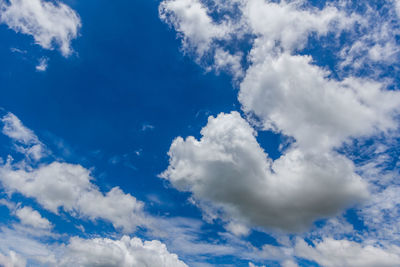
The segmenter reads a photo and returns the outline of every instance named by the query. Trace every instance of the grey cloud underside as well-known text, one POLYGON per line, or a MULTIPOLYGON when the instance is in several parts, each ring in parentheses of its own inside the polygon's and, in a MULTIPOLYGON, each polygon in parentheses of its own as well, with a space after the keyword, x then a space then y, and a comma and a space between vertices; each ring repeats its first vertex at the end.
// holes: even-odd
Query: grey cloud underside
POLYGON ((230 114, 221 114, 215 118, 210 117, 207 126, 201 130, 202 137, 199 141, 192 137, 184 139, 178 138, 174 141, 169 152, 170 160, 170 166, 161 176, 169 180, 179 190, 191 191, 197 200, 214 203, 232 217, 244 222, 265 227, 282 228, 290 231, 303 229, 308 226, 316 219, 336 214, 340 210, 363 199, 368 195, 366 185, 359 176, 354 173, 354 167, 351 161, 340 155, 332 152, 316 155, 304 153, 300 149, 293 148, 278 160, 272 161, 255 140, 255 132, 247 122, 235 111, 230 114))

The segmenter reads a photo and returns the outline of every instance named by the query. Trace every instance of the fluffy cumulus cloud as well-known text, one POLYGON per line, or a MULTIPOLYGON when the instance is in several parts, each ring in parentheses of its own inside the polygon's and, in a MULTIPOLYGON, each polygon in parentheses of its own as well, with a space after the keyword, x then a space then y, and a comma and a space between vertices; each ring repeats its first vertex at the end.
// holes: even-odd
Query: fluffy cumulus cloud
POLYGON ((210 47, 210 45, 214 39, 226 37, 228 28, 225 25, 214 23, 210 17, 209 17, 207 8, 198 0, 175 0, 171 1, 162 2, 159 8, 160 16, 164 21, 168 22, 171 26, 175 27, 177 31, 181 33, 183 38, 183 44, 185 49, 195 49, 199 55, 203 55, 210 47))
POLYGON ((293 56, 285 53, 276 58, 268 58, 260 64, 254 64, 249 68, 240 88, 239 99, 243 106, 244 111, 256 114, 262 121, 265 128, 280 131, 295 138, 298 144, 302 149, 325 150, 340 145, 350 137, 366 136, 398 128, 394 119, 398 114, 398 108, 400 104, 400 93, 386 90, 382 84, 362 79, 349 78, 339 82, 328 78, 329 73, 316 66, 311 64, 311 57, 305 56, 293 56))
POLYGON ((315 242, 313 246, 309 245, 303 241, 298 241, 295 248, 296 254, 297 256, 313 260, 322 266, 329 267, 339 267, 343 266, 350 267, 374 267, 378 266, 387 267, 393 267, 398 266, 400 261, 399 250, 400 248, 393 246, 391 248, 385 249, 378 246, 370 245, 364 245, 356 242, 345 240, 335 240, 330 237, 319 242, 315 242))
MULTIPOLYGON (((130 194, 125 194, 120 188, 115 187, 105 194, 101 192, 97 186, 91 182, 94 180, 89 170, 77 164, 71 164, 55 161, 48 164, 41 164, 37 167, 32 167, 29 161, 23 160, 19 162, 14 162, 10 156, 6 163, 0 166, 0 181, 4 189, 10 193, 18 192, 27 197, 34 198, 46 209, 57 214, 61 208, 65 211, 77 216, 92 219, 104 219, 111 222, 115 227, 124 229, 124 231, 133 231, 136 226, 143 223, 144 219, 143 210, 143 204, 130 194)), ((42 147, 43 146, 36 135, 29 129, 25 127, 15 115, 9 113, 2 118, 4 124, 3 133, 10 137, 17 142, 27 145, 32 143, 42 147)), ((27 209, 17 211, 17 215, 21 215, 25 220, 30 220, 25 215, 38 218, 36 213, 27 209)), ((26 157, 30 157, 30 150, 19 150, 19 152, 25 152, 26 157)))
POLYGON ((220 114, 217 118, 210 117, 207 126, 201 130, 202 138, 197 141, 193 136, 185 139, 179 137, 172 144, 169 152, 170 160, 170 166, 161 176, 169 180, 177 189, 193 192, 195 198, 201 201, 212 202, 223 209, 230 217, 259 226, 281 228, 289 230, 297 230, 309 225, 312 221, 318 218, 333 215, 341 209, 367 196, 366 184, 354 172, 354 167, 351 161, 340 155, 332 152, 316 155, 302 152, 298 149, 292 149, 279 159, 272 161, 256 141, 254 129, 236 112, 229 114, 220 114))
POLYGON ((57 1, 56 2, 41 0, 8 0, 10 1, 0 0, 0 22, 7 24, 9 28, 21 33, 31 35, 34 39, 36 43, 46 49, 53 49, 56 44, 59 49, 64 56, 69 56, 72 52, 71 41, 77 37, 81 22, 77 13, 67 5, 57 1))
POLYGON ((224 1, 165 0, 160 6, 160 17, 175 28, 183 40, 185 51, 190 50, 194 52, 196 60, 213 68, 217 71, 226 70, 232 74, 239 87, 238 98, 244 112, 255 123, 260 122, 262 129, 277 132, 293 138, 293 142, 278 160, 272 161, 256 141, 254 130, 237 113, 221 114, 216 118, 210 118, 208 124, 201 132, 202 137, 199 141, 192 137, 175 139, 169 151, 170 165, 161 176, 169 180, 177 189, 191 192, 201 208, 213 218, 219 216, 230 221, 227 228, 231 228, 237 221, 265 227, 275 227, 291 230, 304 228, 318 218, 329 216, 368 196, 367 181, 356 174, 354 163, 336 150, 358 138, 365 138, 397 132, 398 126, 397 120, 400 104, 400 93, 387 89, 389 82, 357 75, 355 70, 372 62, 386 62, 397 53, 397 45, 393 38, 393 12, 389 11, 387 20, 367 4, 353 5, 345 1, 331 2, 317 8, 304 1, 278 1, 252 0, 234 1, 229 5, 224 1), (335 52, 336 67, 332 69, 316 64, 312 56, 303 52, 311 38, 322 42, 320 49, 331 47, 335 52), (201 16, 201 24, 212 29, 200 38, 193 34, 193 17, 185 16, 194 10, 194 5, 201 16), (346 45, 341 45, 338 41, 340 36, 346 36, 346 45), (371 24, 372 17, 380 17, 379 23, 371 24), (363 50, 369 50, 368 54, 361 56, 363 50))
POLYGON ((167 267, 187 267, 187 265, 178 259, 177 255, 169 253, 164 244, 158 241, 146 241, 144 242, 138 238, 129 238, 127 235, 118 240, 113 240, 106 238, 98 238, 85 240, 80 238, 72 238, 67 248, 67 253, 61 261, 59 266, 87 266, 132 267, 152 266, 167 267))

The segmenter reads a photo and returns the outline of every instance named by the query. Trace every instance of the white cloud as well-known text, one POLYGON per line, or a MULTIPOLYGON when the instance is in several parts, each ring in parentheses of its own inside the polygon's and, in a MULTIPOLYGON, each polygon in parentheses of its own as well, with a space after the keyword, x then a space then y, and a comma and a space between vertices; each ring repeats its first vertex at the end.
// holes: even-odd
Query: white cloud
POLYGON ((26 260, 21 257, 16 253, 14 251, 10 251, 8 256, 0 253, 0 266, 7 267, 25 267, 26 265, 26 260))
POLYGON ((12 30, 33 36, 36 43, 46 49, 53 49, 56 43, 64 56, 69 56, 72 52, 71 45, 71 41, 77 37, 81 22, 77 13, 68 6, 58 1, 53 2, 42 0, 11 0, 7 1, 1 0, 0 5, 1 14, 0 15, 0 22, 7 24, 12 30))
POLYGON ((230 114, 220 114, 217 118, 210 117, 207 126, 201 130, 202 138, 198 141, 193 137, 189 137, 185 140, 180 137, 174 140, 169 151, 170 163, 168 168, 161 176, 167 179, 179 190, 192 192, 195 199, 204 203, 212 203, 218 208, 222 208, 229 218, 259 226, 279 228, 289 230, 299 230, 310 225, 315 219, 332 215, 367 196, 366 184, 354 172, 353 163, 342 156, 332 152, 316 155, 303 152, 297 148, 292 149, 276 161, 272 162, 259 145, 255 137, 255 132, 247 122, 235 111, 230 114))
POLYGON ((214 61, 214 67, 217 71, 221 70, 225 70, 233 74, 235 80, 242 78, 243 74, 243 70, 241 65, 241 61, 243 56, 242 53, 237 53, 233 55, 226 51, 220 48, 219 48, 215 50, 214 61))
POLYGON ((8 113, 0 119, 3 124, 2 133, 12 139, 16 144, 16 150, 24 154, 30 158, 36 160, 38 160, 47 154, 45 146, 40 142, 38 138, 33 131, 24 126, 17 116, 11 113, 8 113))
POLYGON ((46 71, 48 66, 48 59, 46 58, 42 58, 39 60, 39 64, 36 66, 36 70, 42 72, 46 71))
MULTIPOLYGON (((56 213, 62 208, 73 215, 79 216, 95 220, 99 218, 109 221, 117 228, 121 228, 128 232, 133 231, 136 226, 144 223, 143 204, 130 194, 125 194, 120 188, 114 187, 104 195, 92 182, 94 179, 91 175, 89 170, 77 164, 71 164, 55 161, 49 164, 44 164, 34 167, 30 166, 29 162, 23 161, 15 163, 10 156, 5 164, 0 165, 0 181, 5 189, 10 193, 18 192, 28 197, 34 198, 46 209, 56 213)), ((13 140, 18 144, 17 150, 28 156, 38 160, 46 153, 43 145, 33 131, 25 127, 19 119, 13 113, 9 113, 2 118, 4 126, 2 132, 13 140)))
POLYGON ((30 233, 21 228, 13 229, 4 227, 0 227, 0 253, 6 255, 10 254, 10 251, 13 251, 17 254, 19 259, 21 259, 21 263, 26 261, 23 259, 29 260, 29 263, 37 263, 33 266, 55 266, 56 262, 56 257, 54 251, 54 246, 48 245, 41 241, 37 240, 30 235, 30 233))
POLYGON ((181 34, 183 43, 183 47, 185 51, 189 51, 190 49, 194 49, 198 55, 202 56, 209 49, 214 38, 226 38, 228 33, 227 31, 229 28, 224 24, 220 24, 214 23, 209 15, 206 7, 198 0, 169 0, 161 3, 159 9, 160 18, 176 29, 181 34))
POLYGON ((2 131, 3 134, 16 141, 26 145, 35 144, 39 142, 37 137, 34 133, 34 132, 24 126, 20 120, 13 114, 12 113, 8 113, 0 120, 2 121, 4 125, 2 131))
POLYGON ((21 222, 21 224, 35 228, 42 229, 50 229, 52 226, 50 222, 45 218, 42 217, 39 212, 38 212, 30 207, 25 207, 17 209, 15 213, 21 222))
POLYGON ((28 197, 34 198, 45 208, 55 213, 62 207, 66 211, 74 215, 90 218, 94 220, 99 218, 111 221, 116 228, 122 227, 126 231, 133 231, 135 227, 144 221, 142 211, 143 203, 137 200, 129 194, 125 194, 117 186, 104 195, 91 181, 93 180, 88 170, 79 165, 56 162, 33 169, 25 164, 12 164, 9 160, 6 164, 0 167, 0 181, 8 192, 18 192, 28 197))
POLYGON ((71 238, 70 242, 67 247, 67 253, 61 261, 60 266, 94 266, 137 267, 148 266, 171 267, 187 267, 187 265, 178 259, 177 255, 169 253, 164 244, 158 241, 146 241, 144 242, 138 238, 129 238, 127 235, 118 240, 113 240, 106 238, 98 238, 85 240, 77 237, 71 238))
POLYGON ((382 84, 372 81, 349 78, 341 82, 328 78, 329 73, 316 66, 311 64, 311 58, 307 56, 295 56, 284 53, 275 58, 267 58, 262 63, 252 65, 248 70, 240 88, 239 98, 245 112, 253 112, 263 121, 265 128, 280 131, 287 135, 294 137, 301 149, 324 150, 340 145, 350 137, 367 136, 391 129, 395 129, 397 125, 394 118, 398 113, 398 108, 400 104, 400 93, 385 90, 382 84))
POLYGON ((237 236, 245 236, 249 235, 250 231, 250 229, 246 226, 242 224, 231 221, 225 227, 225 229, 237 236))
POLYGON ((314 242, 314 246, 310 246, 302 240, 298 240, 295 248, 296 256, 312 260, 325 267, 374 267, 378 266, 383 267, 394 267, 399 265, 400 259, 399 253, 400 251, 398 247, 393 247, 385 249, 378 246, 368 245, 364 245, 356 242, 345 240, 336 240, 329 238, 327 238, 320 242, 314 242))
MULTIPOLYGON (((336 8, 328 5, 321 10, 303 7, 304 1, 284 1, 276 2, 260 0, 249 0, 244 2, 242 10, 243 14, 243 19, 247 20, 253 35, 254 33, 257 37, 253 46, 270 54, 272 50, 276 45, 288 52, 298 49, 302 49, 306 45, 308 36, 312 33, 316 33, 319 35, 325 35, 330 31, 339 32, 343 29, 349 28, 354 22, 355 18, 350 17, 336 8)), ((253 57, 253 61, 258 60, 253 57)))

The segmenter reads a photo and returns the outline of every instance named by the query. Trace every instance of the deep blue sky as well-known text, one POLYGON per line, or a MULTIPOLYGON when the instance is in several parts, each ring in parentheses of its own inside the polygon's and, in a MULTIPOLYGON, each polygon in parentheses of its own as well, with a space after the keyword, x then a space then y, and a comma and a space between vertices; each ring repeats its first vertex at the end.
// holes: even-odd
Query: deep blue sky
MULTIPOLYGON (((315 247, 312 238, 318 240, 319 230, 329 224, 325 219, 317 220, 307 231, 301 232, 298 236, 255 225, 249 235, 234 239, 226 236, 223 216, 212 222, 203 219, 200 208, 190 203, 191 192, 180 192, 166 180, 157 176, 169 167, 168 150, 177 136, 201 138, 200 132, 210 116, 237 111, 245 118, 250 115, 243 112, 238 97, 240 87, 229 72, 208 70, 206 64, 198 64, 198 56, 194 50, 185 50, 182 46, 182 32, 161 20, 159 16, 160 1, 150 0, 124 1, 84 1, 64 0, 79 15, 82 25, 78 35, 70 44, 74 52, 65 58, 58 49, 47 49, 35 43, 31 35, 16 32, 5 23, 0 24, 0 96, 1 118, 10 112, 19 118, 25 126, 34 132, 51 153, 40 162, 32 163, 33 168, 56 161, 78 164, 90 170, 101 192, 106 192, 116 186, 145 203, 145 212, 151 216, 172 221, 177 218, 194 219, 203 223, 196 235, 195 242, 261 249, 264 245, 287 246, 286 239, 296 243, 297 237, 303 238, 311 247, 315 247), (48 65, 45 71, 35 70, 40 58, 47 58, 48 65)), ((338 36, 333 33, 321 37, 310 34, 306 46, 288 53, 313 56, 312 63, 330 71, 330 78, 337 81, 351 76, 385 82, 390 90, 398 87, 397 62, 368 62, 357 69, 351 64, 341 69, 339 51, 357 38, 360 31, 343 31, 338 36)), ((8 201, 30 206, 54 224, 54 232, 61 236, 44 242, 50 244, 68 243, 69 237, 121 237, 121 231, 101 219, 95 222, 63 212, 55 214, 44 208, 35 200, 18 193, 7 195, 4 185, 0 196, 8 201), (85 227, 84 233, 78 229, 79 224, 85 227)), ((270 266, 285 266, 285 257, 266 256, 259 251, 257 258, 230 253, 199 255, 194 259, 191 254, 186 254, 173 241, 176 237, 159 237, 168 247, 169 251, 175 253, 188 264, 208 263, 212 266, 249 266, 249 262, 270 266)), ((393 148, 381 153, 391 159, 380 163, 384 174, 394 173, 397 165, 398 136, 394 134, 387 138, 380 136, 364 137, 359 142, 337 149, 356 163, 373 162, 378 156, 368 154, 369 148, 380 142, 393 148)), ((336 214, 340 225, 352 225, 353 231, 331 237, 363 243, 357 236, 369 231, 359 207, 353 207, 336 214)), ((259 125, 252 124, 258 132, 256 139, 272 160, 279 158, 285 150, 278 147, 287 146, 294 140, 279 133, 265 130, 259 125)), ((17 161, 23 158, 15 149, 13 141, 1 134, 0 139, 0 157, 5 161, 9 154, 17 161)), ((254 35, 250 34, 237 43, 225 44, 232 51, 241 50, 245 55, 252 48, 254 35)), ((18 221, 13 213, 0 204, 0 226, 12 228, 18 221)), ((315 259, 300 258, 299 254, 292 254, 299 266, 320 266, 315 259)), ((147 240, 154 238, 143 225, 137 232, 128 234, 147 240)), ((376 6, 371 2, 378 16, 385 17, 388 13, 385 6, 376 6)), ((322 9, 326 6, 325 1, 310 1, 308 5, 322 9)), ((363 13, 362 7, 353 6, 351 11, 363 13)), ((248 68, 251 61, 243 58, 243 67, 248 68)), ((392 21, 393 31, 398 29, 398 23, 392 21)), ((385 189, 396 183, 382 183, 385 189)), ((373 46, 376 39, 365 42, 373 46)), ((364 175, 363 169, 357 169, 359 175, 364 175)), ((367 57, 360 52, 357 57, 367 57)))

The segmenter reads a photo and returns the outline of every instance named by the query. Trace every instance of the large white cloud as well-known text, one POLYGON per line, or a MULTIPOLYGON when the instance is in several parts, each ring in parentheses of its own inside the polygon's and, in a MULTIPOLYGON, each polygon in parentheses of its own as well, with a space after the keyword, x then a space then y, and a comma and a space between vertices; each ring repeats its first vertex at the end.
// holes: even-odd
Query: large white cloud
POLYGON ((202 137, 199 141, 193 137, 189 137, 185 140, 180 137, 174 140, 169 152, 170 164, 168 168, 161 176, 167 179, 178 189, 193 192, 195 198, 200 201, 213 202, 217 207, 221 207, 230 217, 258 226, 282 228, 288 230, 298 230, 307 226, 315 219, 331 215, 367 196, 366 186, 354 172, 354 167, 351 161, 333 152, 323 153, 317 155, 303 152, 294 148, 274 162, 270 159, 257 142, 255 132, 247 122, 235 111, 230 114, 220 114, 217 118, 210 117, 207 126, 201 130, 202 137))
POLYGON ((69 56, 72 52, 71 41, 77 37, 81 22, 77 13, 68 6, 58 1, 54 2, 42 0, 8 0, 10 1, 0 0, 0 22, 7 24, 9 28, 21 33, 33 36, 36 43, 46 49, 53 49, 55 44, 57 45, 64 56, 69 56))
POLYGON ((329 73, 316 66, 311 64, 311 57, 303 56, 295 56, 284 53, 275 58, 266 58, 262 63, 252 65, 248 70, 240 88, 239 99, 245 111, 255 113, 263 122, 266 128, 281 131, 285 134, 294 137, 301 149, 330 149, 335 146, 339 146, 350 137, 367 136, 392 129, 396 129, 398 123, 393 119, 398 115, 400 104, 400 94, 397 92, 385 90, 382 84, 366 80, 350 78, 340 82, 328 78, 329 73))
POLYGON ((144 242, 138 238, 129 238, 127 235, 118 240, 112 240, 107 238, 83 239, 75 237, 71 239, 67 247, 67 253, 61 261, 59 266, 88 266, 92 267, 96 266, 123 267, 139 267, 146 266, 169 267, 187 267, 187 265, 178 259, 177 255, 169 253, 164 244, 158 241, 146 241, 144 242))

